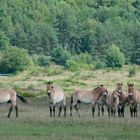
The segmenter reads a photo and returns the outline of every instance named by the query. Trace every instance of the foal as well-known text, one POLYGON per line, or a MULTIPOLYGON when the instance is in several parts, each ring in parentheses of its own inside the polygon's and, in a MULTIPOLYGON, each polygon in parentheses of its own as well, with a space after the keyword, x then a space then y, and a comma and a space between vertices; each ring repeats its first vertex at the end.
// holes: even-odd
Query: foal
POLYGON ((52 111, 53 113, 53 117, 55 117, 55 107, 58 103, 59 107, 59 112, 58 116, 62 115, 61 114, 62 108, 63 106, 64 112, 64 117, 66 117, 66 96, 64 95, 64 91, 62 89, 55 86, 54 86, 52 82, 47 82, 47 86, 46 84, 47 89, 47 93, 49 98, 50 104, 50 117, 52 117, 52 111))
POLYGON ((108 114, 110 117, 110 113, 111 111, 111 116, 115 117, 117 107, 119 103, 119 93, 117 91, 113 91, 113 92, 110 97, 111 97, 109 101, 107 101, 108 107, 108 114))
POLYGON ((14 107, 16 111, 16 117, 18 117, 18 108, 16 100, 17 100, 17 96, 22 102, 27 102, 22 96, 17 94, 15 90, 5 89, 1 89, 0 92, 0 103, 10 103, 10 105, 8 115, 7 117, 9 118, 11 113, 14 107))
POLYGON ((75 90, 72 96, 71 97, 70 113, 70 116, 72 116, 72 108, 74 107, 79 116, 80 116, 79 112, 78 111, 79 108, 77 107, 78 103, 92 104, 92 116, 94 116, 95 109, 96 105, 97 104, 99 99, 102 94, 103 94, 107 95, 108 93, 106 87, 105 89, 102 85, 92 90, 75 90))

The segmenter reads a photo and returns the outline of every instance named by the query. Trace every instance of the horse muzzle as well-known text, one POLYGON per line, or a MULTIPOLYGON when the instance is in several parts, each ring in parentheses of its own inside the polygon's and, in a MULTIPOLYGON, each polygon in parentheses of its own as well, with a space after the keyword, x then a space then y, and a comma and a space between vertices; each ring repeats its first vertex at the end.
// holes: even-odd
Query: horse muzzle
POLYGON ((51 93, 49 90, 47 93, 50 98, 51 93))

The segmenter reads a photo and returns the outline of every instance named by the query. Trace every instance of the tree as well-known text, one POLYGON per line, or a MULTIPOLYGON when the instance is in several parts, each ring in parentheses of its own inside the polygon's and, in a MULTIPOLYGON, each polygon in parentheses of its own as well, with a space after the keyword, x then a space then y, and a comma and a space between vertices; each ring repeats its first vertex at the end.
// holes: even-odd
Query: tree
POLYGON ((2 51, 1 55, 0 64, 0 72, 3 73, 14 73, 18 71, 21 71, 26 70, 31 63, 31 61, 28 54, 27 50, 24 49, 20 49, 16 47, 10 47, 6 48, 6 49, 2 51))
POLYGON ((54 48, 51 53, 52 55, 52 59, 55 63, 65 66, 66 64, 66 62, 69 58, 70 60, 71 55, 69 51, 65 49, 64 50, 61 46, 57 46, 59 47, 54 48))
POLYGON ((115 68, 116 67, 122 67, 124 65, 125 59, 124 54, 120 52, 120 50, 117 46, 113 44, 107 51, 106 61, 106 65, 109 67, 115 68))

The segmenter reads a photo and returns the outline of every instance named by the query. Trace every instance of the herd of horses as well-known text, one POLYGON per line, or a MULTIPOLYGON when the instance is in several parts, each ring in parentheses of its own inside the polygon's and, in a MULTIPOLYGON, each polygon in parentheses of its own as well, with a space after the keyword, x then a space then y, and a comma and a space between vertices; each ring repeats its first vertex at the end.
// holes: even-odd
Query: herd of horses
MULTIPOLYGON (((72 111, 74 108, 77 113, 79 117, 80 116, 79 109, 79 104, 82 103, 87 104, 91 104, 92 106, 92 115, 94 118, 94 114, 96 106, 98 106, 98 115, 99 117, 101 112, 103 117, 104 111, 106 106, 108 112, 108 116, 114 116, 114 118, 117 111, 119 117, 124 117, 124 112, 126 104, 127 105, 129 105, 131 118, 132 117, 137 117, 137 109, 138 105, 140 102, 140 93, 136 90, 134 88, 134 84, 128 84, 128 89, 126 93, 123 89, 123 83, 117 83, 117 85, 116 89, 112 92, 108 90, 102 85, 99 86, 91 90, 81 89, 76 89, 71 96, 70 103, 70 116, 72 116, 72 111)), ((47 95, 49 99, 50 117, 55 117, 55 109, 57 105, 59 107, 59 111, 58 116, 60 116, 63 108, 64 112, 64 117, 66 117, 66 111, 67 105, 66 100, 66 96, 62 88, 59 87, 55 85, 51 82, 47 82, 46 85, 46 89, 47 95)), ((27 103, 26 99, 21 96, 22 95, 17 94, 15 90, 7 89, 1 89, 0 92, 0 103, 9 103, 9 111, 7 117, 9 118, 12 111, 14 108, 16 111, 16 117, 18 117, 18 113, 17 96, 22 102, 27 103)))

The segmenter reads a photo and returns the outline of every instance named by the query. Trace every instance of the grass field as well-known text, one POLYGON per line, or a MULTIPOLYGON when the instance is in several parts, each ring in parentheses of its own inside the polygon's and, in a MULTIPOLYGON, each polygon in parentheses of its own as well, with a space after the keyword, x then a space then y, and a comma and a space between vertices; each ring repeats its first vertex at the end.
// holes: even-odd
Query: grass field
MULTIPOLYGON (((94 119, 91 115, 91 105, 81 105, 80 111, 81 117, 79 118, 75 113, 71 118, 69 115, 69 106, 68 104, 67 115, 65 119, 62 115, 59 119, 58 117, 52 118, 49 117, 49 110, 47 96, 36 93, 40 96, 34 97, 26 97, 28 101, 28 104, 23 104, 18 99, 19 109, 19 118, 15 118, 15 112, 13 111, 10 119, 6 118, 8 110, 8 105, 4 104, 0 104, 0 140, 63 140, 86 140, 84 139, 95 140, 139 140, 140 136, 139 129, 140 131, 140 106, 138 112, 138 118, 130 118, 128 106, 125 111, 125 118, 117 118, 119 117, 112 118, 108 118, 107 111, 104 117, 97 117, 97 112, 96 110, 94 119)), ((124 89, 128 90, 127 89, 127 82, 133 82, 136 89, 140 89, 140 68, 137 66, 137 71, 135 76, 131 77, 128 76, 128 67, 124 67, 123 69, 114 71, 115 70, 87 70, 83 70, 79 72, 70 72, 63 69, 57 68, 58 72, 53 72, 49 75, 45 72, 40 72, 36 71, 28 72, 27 71, 14 76, 7 77, 0 77, 0 88, 12 88, 14 87, 31 89, 44 90, 45 92, 45 81, 52 80, 56 84, 60 85, 65 91, 69 101, 69 96, 72 92, 74 88, 79 88, 77 87, 86 88, 92 88, 100 84, 103 84, 110 89, 115 89, 116 83, 120 81, 124 83, 124 89)))
MULTIPOLYGON (((0 127, 0 139, 3 140, 39 140, 37 139, 44 140, 48 139, 55 140, 75 140, 75 139, 79 140, 83 140, 87 139, 92 140, 112 140, 110 139, 119 140, 138 140, 140 137, 139 128, 140 130, 140 117, 136 118, 130 118, 128 108, 126 109, 125 113, 126 117, 124 118, 117 118, 119 117, 112 118, 108 118, 107 113, 108 112, 106 112, 104 117, 97 117, 97 111, 94 118, 91 117, 91 108, 89 105, 83 106, 80 108, 80 112, 81 116, 80 118, 75 114, 71 117, 67 114, 68 115, 65 119, 62 115, 59 119, 58 117, 54 118, 50 118, 49 115, 48 103, 46 98, 44 97, 40 97, 42 98, 28 98, 29 103, 27 104, 19 103, 19 110, 20 116, 19 118, 15 118, 15 112, 12 112, 11 117, 10 119, 6 118, 8 106, 4 105, 1 105, 0 122, 1 120, 0 127)), ((69 109, 68 107, 68 112, 66 113, 69 113, 69 109)))

